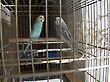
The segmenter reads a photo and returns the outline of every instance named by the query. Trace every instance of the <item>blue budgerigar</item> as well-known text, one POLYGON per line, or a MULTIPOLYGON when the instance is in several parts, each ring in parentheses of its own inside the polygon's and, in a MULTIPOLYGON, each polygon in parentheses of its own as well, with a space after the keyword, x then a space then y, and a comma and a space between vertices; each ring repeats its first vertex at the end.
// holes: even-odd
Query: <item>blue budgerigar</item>
MULTIPOLYGON (((43 23, 45 19, 43 15, 39 15, 41 16, 38 16, 36 20, 32 30, 32 34, 30 35, 30 39, 36 39, 40 37, 41 32, 43 25, 43 23)), ((31 43, 32 42, 28 42, 28 43, 23 53, 25 55, 31 43)))
POLYGON ((72 35, 71 34, 65 22, 62 18, 60 20, 60 17, 56 17, 56 21, 55 22, 57 33, 60 38, 61 35, 62 38, 61 39, 66 42, 71 49, 72 52, 73 50, 73 46, 71 42, 73 41, 72 35), (60 25, 61 23, 62 33, 60 33, 60 32, 60 25))

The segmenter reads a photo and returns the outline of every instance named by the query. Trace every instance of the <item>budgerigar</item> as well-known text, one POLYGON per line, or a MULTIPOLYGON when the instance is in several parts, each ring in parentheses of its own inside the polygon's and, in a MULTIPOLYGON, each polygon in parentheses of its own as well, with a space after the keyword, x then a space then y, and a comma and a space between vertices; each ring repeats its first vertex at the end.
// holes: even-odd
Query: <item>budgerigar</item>
MULTIPOLYGON (((45 19, 43 15, 39 15, 41 16, 38 16, 35 23, 33 27, 32 34, 30 35, 30 39, 36 39, 40 37, 41 32, 43 25, 43 23, 45 19)), ((25 55, 31 43, 32 42, 28 42, 28 43, 23 53, 25 55)))
POLYGON ((64 20, 61 18, 61 23, 60 21, 60 17, 56 17, 56 21, 55 22, 57 33, 60 38, 61 35, 62 38, 61 39, 66 42, 71 49, 72 52, 73 50, 73 46, 71 42, 73 41, 72 35, 71 34, 64 20), (62 31, 62 35, 60 32, 60 23, 61 25, 62 31))

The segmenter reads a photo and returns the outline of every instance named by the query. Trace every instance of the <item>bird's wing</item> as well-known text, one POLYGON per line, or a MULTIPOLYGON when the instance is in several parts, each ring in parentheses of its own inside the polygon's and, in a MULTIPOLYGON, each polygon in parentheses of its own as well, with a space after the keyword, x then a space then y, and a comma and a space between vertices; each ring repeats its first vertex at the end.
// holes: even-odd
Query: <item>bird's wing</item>
POLYGON ((30 38, 34 38, 35 39, 39 38, 39 37, 41 33, 42 28, 42 24, 38 22, 36 22, 33 28, 32 33, 30 37, 30 38))
POLYGON ((73 39, 71 34, 65 22, 63 22, 62 25, 62 38, 68 45, 71 49, 71 51, 73 51, 73 47, 72 43, 73 39))
POLYGON ((56 27, 56 31, 59 38, 60 36, 60 30, 59 25, 54 26, 56 27))
POLYGON ((67 39, 68 39, 72 38, 71 34, 65 22, 63 22, 62 25, 62 35, 67 39))

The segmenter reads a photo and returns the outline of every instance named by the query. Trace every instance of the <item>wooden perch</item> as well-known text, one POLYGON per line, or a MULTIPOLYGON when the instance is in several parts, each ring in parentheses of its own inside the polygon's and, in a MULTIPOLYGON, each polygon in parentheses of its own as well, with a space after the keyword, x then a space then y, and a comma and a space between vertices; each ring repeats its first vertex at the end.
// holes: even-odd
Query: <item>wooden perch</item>
MULTIPOLYGON (((54 57, 52 58, 48 58, 48 60, 60 60, 60 57, 54 57)), ((34 58, 34 61, 37 60, 35 61, 40 60, 47 60, 47 58, 34 58)), ((70 56, 66 57, 62 57, 62 59, 72 59, 73 57, 74 56, 70 56)), ((32 61, 32 59, 30 58, 28 59, 20 59, 20 61, 32 61)))
MULTIPOLYGON (((33 39, 25 38, 18 38, 18 42, 31 42, 29 41, 37 42, 46 41, 46 38, 33 39)), ((61 40, 57 38, 48 38, 48 41, 59 41, 60 43, 61 40)), ((16 39, 10 39, 9 41, 12 43, 16 42, 16 39)))

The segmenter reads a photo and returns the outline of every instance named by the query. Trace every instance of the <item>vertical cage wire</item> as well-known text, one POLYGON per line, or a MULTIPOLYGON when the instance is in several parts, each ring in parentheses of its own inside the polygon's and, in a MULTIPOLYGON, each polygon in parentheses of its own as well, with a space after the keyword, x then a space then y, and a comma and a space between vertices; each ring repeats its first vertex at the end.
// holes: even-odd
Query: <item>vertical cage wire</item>
MULTIPOLYGON (((105 70, 104 72, 105 69, 106 71, 106 68, 103 68, 103 76, 103 81, 106 81, 106 79, 105 75, 107 74, 105 70)), ((106 13, 106 8, 105 4, 106 4, 105 0, 104 0, 104 4, 103 2, 104 7, 103 12, 106 13)), ((104 45, 104 49, 106 46, 107 41, 106 43, 107 39, 105 41, 105 38, 103 43, 104 45)), ((106 17, 103 18, 104 22, 104 25, 106 25, 106 17)), ((105 66, 106 64, 106 60, 108 60, 103 58, 104 64, 105 66)), ((106 56, 106 50, 104 50, 104 56, 106 56)), ((107 31, 105 31, 105 34, 107 34, 107 31)), ((107 26, 104 28, 107 29, 107 26)), ((107 38, 107 37, 106 36, 106 38, 107 38)))
MULTIPOLYGON (((31 0, 29 0, 29 28, 30 36, 32 31, 31 28, 31 0)), ((32 54, 33 54, 32 49, 32 42, 31 40, 31 57, 32 61, 31 59, 32 63, 32 72, 35 73, 34 63, 33 59, 33 55, 32 54)))
MULTIPOLYGON (((61 7, 62 4, 61 0, 59 0, 60 5, 59 3, 60 7, 60 24, 59 22, 60 26, 60 39, 62 39, 62 25, 61 21, 62 15, 62 5, 61 7)), ((60 41, 60 69, 61 73, 60 78, 60 82, 62 82, 62 62, 61 64, 62 60, 62 43, 60 41)))
MULTIPOLYGON (((102 15, 101 4, 101 0, 99 3, 99 11, 100 9, 99 15, 101 16, 102 15)), ((99 26, 101 27, 99 27, 102 31, 102 20, 100 18, 99 22, 99 26)), ((101 74, 102 76, 101 71, 103 69, 99 69, 99 80, 103 79, 101 78, 101 74)), ((102 49, 100 49, 99 52, 99 54, 100 52, 99 57, 101 56, 102 49)), ((100 58, 99 64, 100 67, 101 64, 101 60, 100 58)), ((100 41, 100 46, 102 46, 102 43, 100 41)))
MULTIPOLYGON (((73 30, 73 46, 74 52, 73 50, 74 59, 76 57, 75 54, 76 56, 75 51, 75 10, 74 12, 75 6, 74 5, 75 1, 73 0, 72 0, 73 10, 73 27, 74 25, 73 30)), ((75 61, 73 61, 73 67, 75 67, 75 61)), ((73 78, 75 79, 75 75, 73 78)), ((75 81, 74 79, 73 81, 75 81)))
MULTIPOLYGON (((96 56, 97 58, 98 49, 98 34, 96 32, 96 47, 97 45, 96 50, 96 56)), ((96 16, 98 16, 98 0, 97 0, 96 5, 96 16)), ((96 17, 96 22, 98 25, 98 19, 96 17)), ((98 75, 97 71, 98 72, 96 69, 96 78, 98 75)), ((98 26, 96 26, 96 31, 98 31, 98 26)), ((97 59, 96 60, 96 66, 97 64, 97 59)))
MULTIPOLYGON (((110 42, 110 1, 108 0, 107 0, 107 4, 108 16, 107 22, 108 30, 108 38, 107 36, 108 40, 107 45, 108 45, 107 47, 107 51, 108 57, 110 55, 109 50, 110 46, 109 48, 110 42)), ((110 80, 109 76, 110 78, 110 68, 108 68, 109 73, 108 71, 108 77, 107 81, 109 81, 110 80)), ((108 58, 107 57, 108 61, 107 59, 107 65, 109 65, 110 63, 109 64, 110 59, 108 58)))
MULTIPOLYGON (((93 9, 94 14, 93 12, 94 16, 93 17, 93 21, 95 21, 95 19, 96 15, 95 17, 96 11, 94 10, 96 10, 95 6, 97 5, 95 3, 93 7, 94 11, 93 9)), ((94 34, 93 38, 97 38, 96 37, 95 34, 96 36, 95 30, 96 32, 95 26, 95 22, 93 22, 93 26, 94 26, 93 30, 94 34)), ((93 48, 94 55, 96 56, 96 51, 95 50, 97 49, 93 48)), ((95 75, 96 71, 97 70, 93 70, 93 73, 96 78, 96 74, 95 75)), ((95 40, 94 40, 93 44, 96 45, 95 40)), ((93 66, 95 66, 95 61, 96 63, 95 59, 94 62, 93 66)), ((96 79, 93 81, 95 82, 96 79)))
MULTIPOLYGON (((85 7, 84 11, 85 9, 84 14, 84 25, 85 37, 85 44, 86 42, 85 47, 86 53, 85 53, 87 58, 88 55, 87 52, 87 39, 88 41, 87 36, 87 22, 86 24, 87 20, 87 16, 86 18, 87 14, 87 11, 86 13, 87 9, 87 3, 86 5, 87 1, 88 0, 85 0, 85 4, 84 2, 85 6, 85 7)), ((85 81, 87 81, 87 78, 85 78, 85 81)), ((87 59, 84 61, 89 61, 87 59)), ((85 75, 85 77, 86 77, 86 76, 85 75)))
POLYGON ((20 65, 19 54, 19 50, 18 37, 18 17, 17 8, 18 0, 15 0, 16 4, 15 2, 16 6, 15 8, 16 12, 16 40, 17 50, 18 62, 18 66, 19 74, 21 74, 20 67, 20 65))
MULTIPOLYGON (((1 0, 0 1, 0 27, 1 25, 0 30, 0 34, 1 46, 1 54, 2 60, 1 65, 2 63, 1 67, 4 68, 2 70, 2 74, 0 75, 7 75, 6 67, 5 64, 4 55, 3 42, 3 34, 2 30, 3 32, 2 25, 2 9, 1 0)), ((3 81, 6 81, 6 78, 4 78, 3 81)))
MULTIPOLYGON (((49 62, 48 55, 48 10, 47 6, 48 8, 47 4, 47 0, 45 0, 46 10, 46 52, 47 64, 47 72, 49 72, 49 65, 48 60, 49 62)), ((49 77, 47 77, 47 82, 49 82, 49 77)))
POLYGON ((2 61, 3 72, 3 76, 4 75, 8 74, 6 72, 6 68, 5 63, 4 56, 3 43, 3 34, 2 30, 3 32, 2 27, 2 9, 1 0, 0 1, 0 27, 1 25, 0 29, 0 33, 1 45, 1 49, 2 61))

